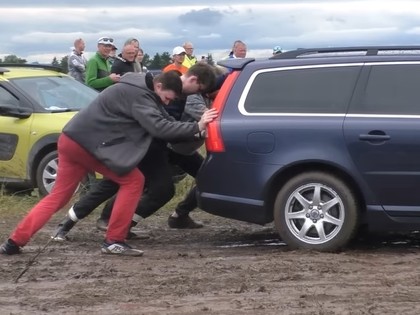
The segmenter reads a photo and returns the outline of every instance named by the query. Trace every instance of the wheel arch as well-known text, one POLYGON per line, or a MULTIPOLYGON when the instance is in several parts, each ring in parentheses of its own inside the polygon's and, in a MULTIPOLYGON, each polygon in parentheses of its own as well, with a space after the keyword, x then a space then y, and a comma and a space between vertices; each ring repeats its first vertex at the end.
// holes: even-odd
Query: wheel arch
POLYGON ((36 181, 36 172, 40 162, 45 155, 55 150, 57 150, 57 146, 58 138, 60 134, 50 134, 37 141, 32 147, 28 157, 28 167, 29 177, 32 185, 35 187, 37 186, 36 181))
POLYGON ((265 194, 266 212, 267 210, 266 216, 271 223, 274 219, 274 205, 277 194, 287 181, 293 177, 299 174, 310 171, 319 171, 328 173, 340 179, 349 185, 349 187, 355 194, 357 201, 359 210, 362 213, 366 211, 364 196, 359 186, 354 178, 345 170, 335 165, 319 162, 308 162, 302 163, 295 164, 281 170, 274 175, 267 186, 265 194))

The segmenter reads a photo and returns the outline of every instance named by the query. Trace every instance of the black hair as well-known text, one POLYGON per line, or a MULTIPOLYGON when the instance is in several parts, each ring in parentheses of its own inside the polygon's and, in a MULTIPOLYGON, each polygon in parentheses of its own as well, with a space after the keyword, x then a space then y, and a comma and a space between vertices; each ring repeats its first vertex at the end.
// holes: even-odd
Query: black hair
POLYGON ((154 78, 154 82, 161 83, 162 85, 162 89, 165 90, 169 90, 174 91, 177 96, 178 96, 182 95, 182 81, 180 77, 181 73, 178 71, 175 70, 166 72, 160 74, 154 78))
POLYGON ((208 64, 204 63, 196 63, 196 64, 190 67, 186 74, 187 77, 194 76, 196 76, 199 84, 203 84, 205 87, 205 91, 202 92, 207 93, 213 91, 215 87, 216 83, 216 75, 214 67, 208 64))

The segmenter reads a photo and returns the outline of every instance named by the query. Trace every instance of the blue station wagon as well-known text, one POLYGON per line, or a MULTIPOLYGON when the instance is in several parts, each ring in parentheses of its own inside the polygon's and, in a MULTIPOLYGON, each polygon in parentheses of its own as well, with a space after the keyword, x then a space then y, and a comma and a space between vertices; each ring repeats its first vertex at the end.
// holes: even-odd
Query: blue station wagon
POLYGON ((362 225, 372 231, 405 231, 420 229, 420 46, 382 46, 378 47, 353 47, 294 50, 265 59, 256 60, 251 58, 223 60, 218 64, 229 68, 230 72, 212 106, 220 111, 220 117, 209 125, 206 143, 207 155, 197 177, 199 206, 204 210, 216 215, 259 224, 274 222, 280 236, 290 247, 323 251, 333 251, 345 247, 362 225))

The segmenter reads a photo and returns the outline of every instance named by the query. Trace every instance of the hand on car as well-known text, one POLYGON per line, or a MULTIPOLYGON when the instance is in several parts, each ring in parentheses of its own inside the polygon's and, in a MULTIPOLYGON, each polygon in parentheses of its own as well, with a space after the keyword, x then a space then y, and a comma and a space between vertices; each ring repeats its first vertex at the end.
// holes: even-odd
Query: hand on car
POLYGON ((207 124, 211 122, 218 117, 218 112, 216 109, 212 108, 213 109, 206 110, 201 117, 200 121, 198 123, 200 132, 201 131, 206 129, 207 124))

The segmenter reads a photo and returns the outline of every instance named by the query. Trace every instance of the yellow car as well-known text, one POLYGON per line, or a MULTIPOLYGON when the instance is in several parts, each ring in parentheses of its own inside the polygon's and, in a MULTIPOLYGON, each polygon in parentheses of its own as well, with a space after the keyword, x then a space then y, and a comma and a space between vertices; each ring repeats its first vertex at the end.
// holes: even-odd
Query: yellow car
POLYGON ((74 116, 76 112, 85 107, 97 96, 98 92, 64 74, 59 72, 59 69, 52 66, 20 64, 11 65, 0 64, 0 184, 18 183, 33 188, 38 188, 40 194, 45 195, 49 193, 55 181, 58 162, 57 155, 57 139, 64 125, 74 116))

